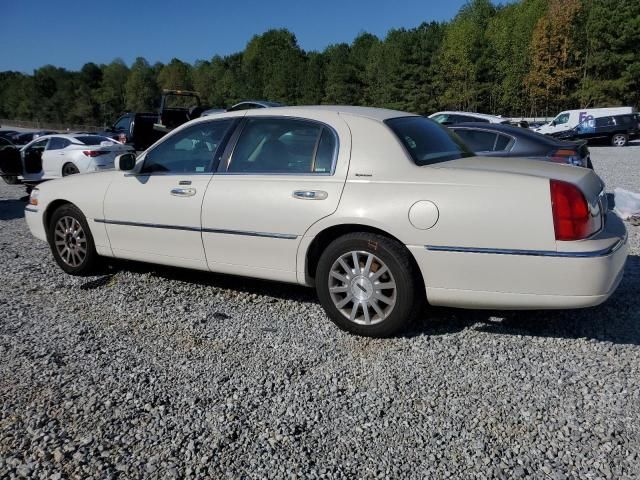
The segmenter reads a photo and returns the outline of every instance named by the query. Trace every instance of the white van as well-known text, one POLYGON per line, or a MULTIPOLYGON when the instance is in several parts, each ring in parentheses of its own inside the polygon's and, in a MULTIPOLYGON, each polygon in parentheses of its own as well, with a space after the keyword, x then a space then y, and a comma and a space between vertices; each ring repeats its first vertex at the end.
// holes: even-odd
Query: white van
POLYGON ((572 110, 564 111, 559 114, 550 122, 534 130, 543 134, 548 134, 565 131, 573 128, 584 121, 604 116, 611 115, 629 114, 635 112, 635 108, 631 107, 617 107, 613 108, 602 108, 590 109, 572 110))

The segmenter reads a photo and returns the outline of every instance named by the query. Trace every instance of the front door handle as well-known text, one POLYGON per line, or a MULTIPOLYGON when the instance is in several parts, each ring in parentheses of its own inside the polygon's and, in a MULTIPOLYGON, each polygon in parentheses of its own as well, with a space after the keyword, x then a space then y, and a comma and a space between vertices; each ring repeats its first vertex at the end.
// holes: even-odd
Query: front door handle
POLYGON ((323 200, 327 198, 329 194, 325 191, 315 190, 302 191, 304 190, 297 190, 293 192, 293 197, 297 199, 310 200, 323 200))
POLYGON ((184 197, 188 197, 193 196, 197 193, 195 188, 174 188, 170 190, 170 194, 174 196, 184 197))

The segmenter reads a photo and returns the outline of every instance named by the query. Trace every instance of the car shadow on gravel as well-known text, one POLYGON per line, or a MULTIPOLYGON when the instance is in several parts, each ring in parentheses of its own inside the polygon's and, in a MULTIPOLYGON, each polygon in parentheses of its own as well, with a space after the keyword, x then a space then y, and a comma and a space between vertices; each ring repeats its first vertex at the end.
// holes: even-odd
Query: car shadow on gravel
POLYGON ((640 257, 633 255, 628 257, 624 278, 613 296, 603 304, 596 307, 572 310, 514 311, 494 311, 468 310, 431 307, 422 321, 415 324, 406 336, 433 335, 442 335, 456 333, 469 329, 492 334, 575 339, 581 338, 618 344, 640 345, 640 257))
POLYGON ((219 274, 208 272, 128 261, 118 261, 113 262, 109 267, 109 272, 104 272, 111 275, 123 270, 134 273, 147 274, 168 280, 185 282, 217 288, 233 290, 244 293, 268 296, 284 300, 292 300, 304 303, 318 303, 314 290, 298 285, 231 275, 219 274))
MULTIPOLYGON (((469 310, 439 307, 428 307, 420 319, 402 336, 407 337, 455 334, 468 329, 499 335, 512 335, 574 339, 583 338, 612 343, 640 345, 640 256, 628 256, 624 278, 614 295, 604 304, 592 308, 572 310, 514 311, 469 310)), ((313 289, 291 284, 169 267, 129 261, 117 261, 110 265, 110 273, 96 282, 91 282, 83 288, 98 288, 108 283, 118 271, 146 274, 173 281, 178 281, 260 295, 306 303, 319 303, 313 289)))
POLYGON ((22 199, 18 200, 14 199, 10 199, 6 200, 0 200, 0 220, 11 220, 24 217, 24 209, 27 203, 22 199))

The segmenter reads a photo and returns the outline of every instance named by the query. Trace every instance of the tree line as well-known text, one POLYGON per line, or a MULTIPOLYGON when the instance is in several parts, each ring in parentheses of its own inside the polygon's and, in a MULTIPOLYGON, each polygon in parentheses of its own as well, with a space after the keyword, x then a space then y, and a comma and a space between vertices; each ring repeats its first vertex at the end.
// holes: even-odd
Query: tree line
POLYGON ((293 33, 285 29, 271 30, 253 37, 242 52, 197 61, 192 65, 175 58, 167 64, 151 64, 140 56, 130 67, 118 58, 108 64, 87 63, 77 72, 49 65, 36 69, 31 75, 10 71, 0 72, 0 118, 92 125, 109 124, 123 111, 154 111, 163 89, 197 90, 206 105, 223 108, 245 99, 265 99, 290 104, 341 104, 385 107, 425 114, 444 109, 475 111, 513 116, 550 116, 563 109, 603 106, 640 105, 640 0, 522 0, 498 6, 487 0, 469 0, 451 21, 424 23, 413 29, 392 29, 383 40, 369 33, 360 33, 351 44, 343 43, 331 45, 321 52, 301 50, 293 33))

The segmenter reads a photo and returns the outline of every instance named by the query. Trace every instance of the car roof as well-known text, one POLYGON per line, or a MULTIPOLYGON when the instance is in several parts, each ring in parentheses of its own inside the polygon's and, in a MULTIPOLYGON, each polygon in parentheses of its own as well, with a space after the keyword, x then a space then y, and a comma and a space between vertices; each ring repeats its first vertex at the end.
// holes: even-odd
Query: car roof
POLYGON ((440 111, 429 115, 429 119, 436 115, 443 114, 462 115, 471 116, 488 120, 492 120, 496 122, 500 122, 508 119, 500 116, 478 113, 474 112, 454 111, 440 111))
POLYGON ((42 139, 55 137, 64 138, 70 140, 74 140, 80 137, 93 136, 102 137, 109 139, 103 135, 95 134, 69 134, 55 133, 51 133, 53 134, 42 135, 33 140, 42 140, 42 139))
POLYGON ((274 109, 257 109, 250 114, 247 110, 227 112, 218 114, 214 113, 205 117, 201 117, 201 119, 210 119, 214 117, 237 116, 240 114, 255 115, 282 116, 304 116, 305 113, 333 112, 339 114, 343 114, 362 117, 382 122, 382 121, 393 118, 413 116, 419 116, 415 114, 401 111, 380 108, 351 106, 327 105, 312 105, 308 106, 285 106, 274 109))

